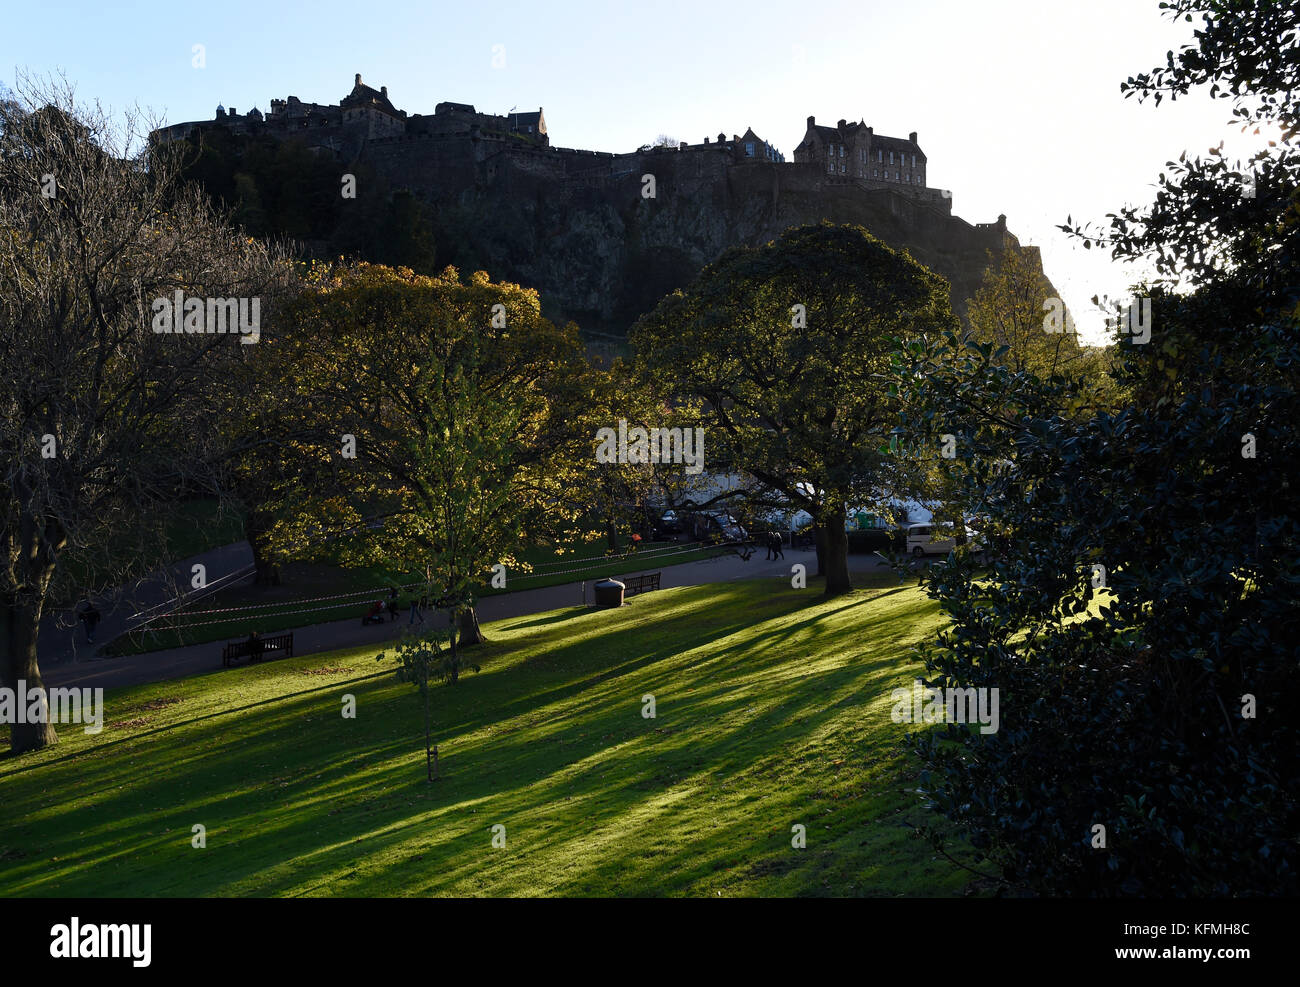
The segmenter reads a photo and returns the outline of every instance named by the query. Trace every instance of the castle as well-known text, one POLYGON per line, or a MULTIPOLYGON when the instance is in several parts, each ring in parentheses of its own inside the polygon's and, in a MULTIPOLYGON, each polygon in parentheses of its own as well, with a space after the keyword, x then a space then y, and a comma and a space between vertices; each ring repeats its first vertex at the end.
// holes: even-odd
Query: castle
MULTIPOLYGON (((295 96, 270 101, 270 111, 264 115, 256 107, 243 115, 219 105, 213 120, 180 123, 154 131, 154 140, 184 140, 207 126, 221 126, 235 133, 301 139, 312 149, 349 161, 361 156, 370 145, 436 139, 462 139, 481 144, 480 161, 494 154, 500 144, 511 150, 534 149, 552 151, 558 174, 570 179, 585 177, 597 181, 604 175, 627 174, 630 164, 647 152, 673 151, 692 155, 709 154, 715 160, 738 164, 753 163, 786 164, 784 155, 749 129, 728 139, 723 131, 696 144, 645 146, 632 153, 618 154, 551 147, 542 107, 538 111, 497 115, 478 112, 472 104, 439 102, 430 116, 398 110, 389 99, 387 85, 374 90, 356 73, 351 92, 336 104, 304 103, 295 96), (593 159, 608 163, 607 170, 593 163, 593 159)), ((809 115, 805 136, 794 152, 794 165, 811 165, 824 172, 826 182, 889 190, 921 199, 945 211, 951 211, 950 194, 926 186, 926 158, 913 131, 906 140, 875 134, 873 127, 840 119, 836 127, 819 126, 809 115)))
POLYGON ((952 305, 960 316, 982 280, 991 255, 1010 248, 1024 251, 1001 215, 996 222, 973 224, 953 214, 951 193, 927 185, 928 162, 914 131, 905 139, 879 135, 863 121, 824 126, 811 117, 791 160, 752 130, 619 153, 552 146, 543 110, 490 114, 464 103, 440 102, 429 115, 396 109, 386 88, 366 86, 358 73, 351 91, 336 104, 306 103, 293 96, 272 100, 268 113, 219 108, 213 120, 175 124, 154 132, 155 141, 198 140, 212 127, 253 138, 301 141, 308 149, 337 162, 341 176, 362 163, 383 178, 389 189, 407 191, 427 206, 439 261, 537 288, 548 318, 576 320, 585 330, 620 334, 667 293, 684 285, 729 246, 765 244, 791 226, 824 221, 861 225, 895 249, 902 249, 950 282, 952 305))

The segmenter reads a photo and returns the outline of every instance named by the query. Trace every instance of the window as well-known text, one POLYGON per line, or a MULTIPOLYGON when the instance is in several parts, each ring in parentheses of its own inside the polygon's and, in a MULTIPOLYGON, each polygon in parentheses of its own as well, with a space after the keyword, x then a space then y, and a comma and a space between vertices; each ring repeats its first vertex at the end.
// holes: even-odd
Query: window
POLYGON ((873 169, 872 172, 872 177, 874 178, 878 177, 878 169, 873 169))
POLYGON ((891 150, 889 154, 889 163, 892 165, 894 162, 894 152, 891 150))
POLYGON ((754 146, 753 142, 746 142, 745 146, 746 156, 750 157, 754 157, 754 146))
POLYGON ((846 168, 845 164, 841 161, 840 167, 840 171, 841 175, 846 173, 846 168))
POLYGON ((911 156, 911 163, 913 168, 917 167, 916 166, 916 156, 914 152, 911 156))
POLYGON ((883 150, 878 149, 878 153, 877 162, 883 162, 883 150))
POLYGON ((845 149, 844 145, 839 145, 839 156, 844 158, 845 149))

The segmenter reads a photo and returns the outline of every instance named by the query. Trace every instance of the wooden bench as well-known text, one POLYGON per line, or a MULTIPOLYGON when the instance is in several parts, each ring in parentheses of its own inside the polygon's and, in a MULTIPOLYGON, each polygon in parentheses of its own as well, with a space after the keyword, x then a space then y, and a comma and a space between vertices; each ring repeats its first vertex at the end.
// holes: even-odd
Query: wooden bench
MULTIPOLYGON (((275 651, 284 652, 279 657, 293 657, 293 632, 284 634, 268 636, 261 639, 262 649, 261 659, 265 658, 267 652, 275 651)), ((240 641, 227 643, 223 648, 222 657, 222 665, 230 668, 236 658, 246 657, 252 660, 250 642, 245 639, 240 641)))
POLYGON ((621 577, 615 577, 625 584, 625 598, 633 596, 643 592, 660 589, 661 572, 627 578, 621 577))

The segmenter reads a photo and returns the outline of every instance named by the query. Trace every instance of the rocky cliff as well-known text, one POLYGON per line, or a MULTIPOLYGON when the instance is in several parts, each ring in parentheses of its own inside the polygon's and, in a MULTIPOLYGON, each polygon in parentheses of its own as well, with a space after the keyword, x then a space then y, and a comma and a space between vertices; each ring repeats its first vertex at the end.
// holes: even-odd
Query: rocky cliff
POLYGON ((406 186, 432 205, 440 260, 539 289, 550 318, 576 321, 585 329, 621 334, 666 293, 684 284, 729 246, 765 243, 790 226, 822 221, 858 224, 896 249, 903 249, 950 282, 954 309, 961 315, 981 281, 992 250, 1023 249, 1002 220, 975 226, 951 214, 949 202, 928 189, 925 196, 828 179, 816 166, 768 162, 736 163, 727 155, 665 149, 621 156, 520 147, 488 140, 431 141, 373 141, 364 153, 395 186, 406 186), (654 197, 644 196, 647 175, 654 177, 654 197))

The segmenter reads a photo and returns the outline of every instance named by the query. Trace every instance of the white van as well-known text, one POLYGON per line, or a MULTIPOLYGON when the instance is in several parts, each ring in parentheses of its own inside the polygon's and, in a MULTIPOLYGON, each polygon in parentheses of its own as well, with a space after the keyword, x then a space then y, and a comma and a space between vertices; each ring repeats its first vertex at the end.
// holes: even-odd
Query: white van
MULTIPOLYGON (((907 526, 906 535, 906 551, 917 558, 933 554, 946 555, 955 548, 955 539, 951 537, 936 537, 952 531, 951 526, 937 526, 930 523, 915 523, 907 526)), ((966 533, 968 541, 978 547, 980 543, 976 532, 967 526, 966 533)))

